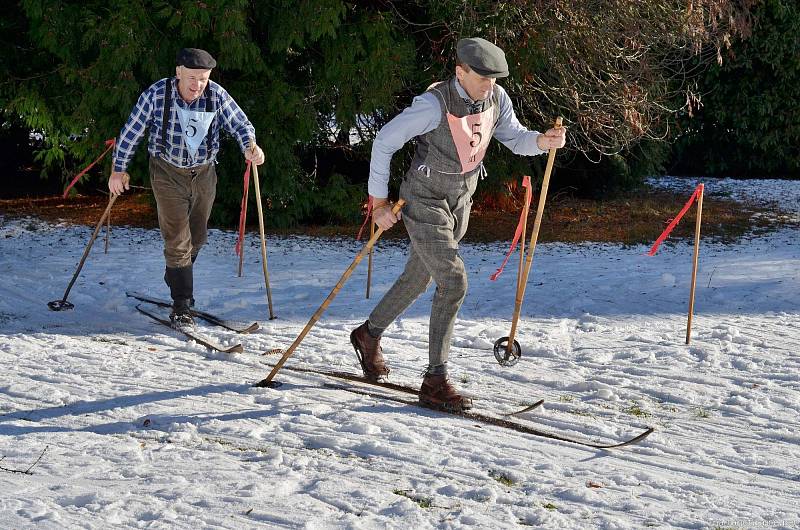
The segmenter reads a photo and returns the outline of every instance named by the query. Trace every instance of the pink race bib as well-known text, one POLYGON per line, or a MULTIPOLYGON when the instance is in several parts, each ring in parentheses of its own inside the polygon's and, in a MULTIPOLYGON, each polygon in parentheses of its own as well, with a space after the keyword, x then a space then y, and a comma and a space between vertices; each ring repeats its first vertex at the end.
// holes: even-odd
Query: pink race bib
POLYGON ((447 112, 447 117, 452 137, 458 153, 462 168, 462 174, 473 170, 480 164, 484 157, 493 132, 493 107, 478 114, 474 114, 459 118, 447 112))

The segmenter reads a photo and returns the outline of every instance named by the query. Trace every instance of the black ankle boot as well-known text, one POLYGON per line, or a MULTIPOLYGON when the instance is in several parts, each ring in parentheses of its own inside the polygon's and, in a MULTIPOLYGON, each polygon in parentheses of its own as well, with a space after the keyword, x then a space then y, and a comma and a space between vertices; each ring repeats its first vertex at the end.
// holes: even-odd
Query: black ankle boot
POLYGON ((190 304, 188 299, 181 300, 174 300, 170 316, 170 320, 174 326, 194 325, 194 320, 191 311, 190 304))
POLYGON ((173 306, 170 318, 174 323, 187 324, 194 324, 191 312, 191 307, 193 300, 193 267, 190 265, 183 267, 167 267, 165 273, 165 281, 170 288, 170 293, 173 300, 173 306))

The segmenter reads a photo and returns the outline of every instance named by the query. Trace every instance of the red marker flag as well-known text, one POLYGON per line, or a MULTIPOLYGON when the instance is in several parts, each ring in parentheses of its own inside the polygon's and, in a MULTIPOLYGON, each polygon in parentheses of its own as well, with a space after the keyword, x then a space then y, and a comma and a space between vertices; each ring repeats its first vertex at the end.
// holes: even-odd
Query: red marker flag
POLYGON ((243 195, 241 205, 238 235, 235 247, 235 252, 237 255, 241 255, 241 251, 246 221, 246 207, 248 198, 250 174, 251 170, 251 161, 247 159, 246 168, 243 178, 243 195))
MULTIPOLYGON (((532 193, 527 194, 527 203, 523 208, 520 217, 510 249, 506 255, 504 260, 499 269, 489 277, 493 282, 499 277, 515 249, 522 235, 522 229, 525 212, 528 211, 532 197, 532 193)), ((523 188, 531 188, 530 176, 524 175, 522 184, 523 188)))
POLYGON ((108 146, 104 152, 93 162, 89 165, 77 175, 74 178, 70 183, 65 190, 63 194, 63 198, 66 198, 70 189, 75 185, 80 178, 84 175, 96 164, 114 147, 115 143, 115 138, 113 138, 105 141, 105 145, 108 146))
POLYGON ((675 218, 670 223, 657 239, 647 254, 650 256, 654 255, 658 249, 661 243, 665 240, 681 219, 687 212, 693 203, 698 199, 704 188, 704 184, 699 184, 690 198, 675 218))
POLYGON ((371 219, 371 215, 373 207, 373 200, 372 196, 369 196, 367 204, 367 210, 364 222, 358 232, 356 239, 359 240, 361 239, 362 233, 366 225, 369 221, 371 219))

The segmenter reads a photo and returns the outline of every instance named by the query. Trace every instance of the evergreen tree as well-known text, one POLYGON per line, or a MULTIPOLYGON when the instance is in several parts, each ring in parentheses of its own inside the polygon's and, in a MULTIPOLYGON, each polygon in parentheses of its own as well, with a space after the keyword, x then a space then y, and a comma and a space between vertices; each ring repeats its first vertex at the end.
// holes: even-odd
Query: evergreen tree
MULTIPOLYGON (((523 1, 463 0, 358 1, 330 0, 21 0, 1 16, 2 76, 12 81, 0 84, 0 108, 38 135, 37 157, 44 171, 66 180, 101 152, 103 141, 117 135, 139 93, 156 80, 174 74, 175 53, 182 47, 203 47, 218 59, 212 77, 231 93, 254 124, 267 161, 260 171, 268 224, 353 220, 364 197, 371 141, 378 129, 431 83, 452 76, 456 42, 462 36, 483 36, 506 49, 512 76, 504 80, 522 121, 533 128, 545 129, 556 115, 563 115, 570 127, 570 156, 560 157, 578 167, 582 160, 602 159, 606 178, 587 177, 581 182, 601 188, 637 179, 632 154, 642 140, 665 138, 672 115, 683 106, 675 95, 685 92, 688 60, 704 49, 717 50, 744 28, 749 0, 694 0, 687 5, 684 0, 523 1)), ((237 147, 228 139, 221 150, 216 221, 233 222, 238 211, 244 165, 237 147)), ((540 160, 516 157, 494 145, 485 186, 501 189, 502 182, 537 170, 540 160)), ((133 181, 144 182, 146 150, 142 145, 131 169, 133 181)), ((410 146, 396 157, 395 178, 407 168, 410 146)), ((103 170, 90 175, 101 188, 108 176, 108 161, 103 170)), ((710 60, 701 53, 698 63, 710 60)))
POLYGON ((795 0, 766 0, 755 9, 752 35, 748 39, 734 43, 726 60, 712 67, 699 81, 699 91, 706 92, 694 116, 685 116, 682 121, 683 135, 676 149, 676 171, 733 176, 761 176, 800 177, 800 82, 800 7, 795 0))

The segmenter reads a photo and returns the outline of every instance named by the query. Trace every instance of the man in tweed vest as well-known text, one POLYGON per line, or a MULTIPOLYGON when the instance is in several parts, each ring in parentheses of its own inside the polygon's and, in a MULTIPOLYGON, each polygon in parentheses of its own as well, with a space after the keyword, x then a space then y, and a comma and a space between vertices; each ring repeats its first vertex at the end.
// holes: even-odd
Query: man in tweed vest
POLYGON ((385 380, 389 373, 380 344, 382 332, 434 282, 436 286, 429 326, 429 361, 420 390, 420 402, 426 406, 461 411, 471 407, 471 399, 458 391, 447 379, 447 363, 455 318, 466 294, 467 278, 463 262, 458 253, 458 244, 466 232, 473 195, 479 177, 485 174, 482 161, 490 139, 494 137, 518 155, 537 155, 565 145, 564 128, 551 129, 542 134, 525 128, 517 120, 509 97, 495 79, 509 75, 504 51, 482 38, 467 38, 457 42, 457 61, 454 78, 433 85, 380 130, 373 144, 368 190, 373 203, 373 219, 384 230, 391 228, 401 217, 393 214, 387 197, 390 161, 393 154, 412 138, 416 139, 416 149, 413 161, 402 182, 399 195, 407 202, 401 213, 411 241, 410 255, 404 271, 370 314, 368 320, 351 333, 351 340, 366 378, 375 381, 385 380))
POLYGON ((151 184, 157 205, 159 225, 164 243, 166 267, 164 279, 169 287, 173 303, 170 318, 174 325, 193 324, 190 307, 193 303, 193 265, 201 248, 207 240, 207 226, 216 192, 217 176, 214 168, 219 147, 219 135, 221 127, 235 137, 246 159, 260 165, 264 160, 264 153, 256 144, 254 128, 242 110, 224 88, 208 79, 217 62, 207 51, 186 47, 177 54, 176 77, 159 80, 141 94, 120 134, 113 154, 113 169, 108 184, 111 194, 118 195, 129 189, 128 166, 147 128, 150 132, 148 146, 151 184))

